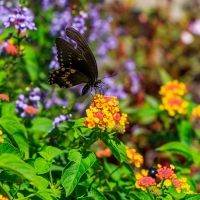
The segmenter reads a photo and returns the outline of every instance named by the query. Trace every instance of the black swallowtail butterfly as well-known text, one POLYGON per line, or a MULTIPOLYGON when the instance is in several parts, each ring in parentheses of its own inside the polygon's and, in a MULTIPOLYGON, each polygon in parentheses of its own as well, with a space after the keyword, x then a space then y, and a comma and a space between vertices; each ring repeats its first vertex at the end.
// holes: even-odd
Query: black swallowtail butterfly
POLYGON ((66 30, 66 35, 72 40, 76 42, 77 47, 75 49, 70 43, 65 40, 61 38, 57 38, 55 43, 57 48, 57 56, 60 68, 50 73, 50 76, 48 80, 50 85, 54 84, 58 84, 62 88, 68 88, 82 83, 86 83, 82 90, 82 95, 84 95, 88 92, 90 88, 94 88, 96 92, 97 91, 103 91, 103 84, 101 80, 98 80, 98 73, 97 64, 95 58, 86 41, 80 33, 74 29, 69 26, 66 30))

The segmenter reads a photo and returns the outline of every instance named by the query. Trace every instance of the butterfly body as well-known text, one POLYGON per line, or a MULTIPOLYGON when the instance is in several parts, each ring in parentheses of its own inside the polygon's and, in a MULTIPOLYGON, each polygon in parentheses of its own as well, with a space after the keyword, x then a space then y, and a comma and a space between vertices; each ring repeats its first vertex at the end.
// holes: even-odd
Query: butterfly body
POLYGON ((66 29, 66 33, 69 38, 73 40, 77 43, 77 48, 74 48, 70 43, 65 40, 61 38, 56 38, 57 56, 60 68, 50 73, 49 82, 50 85, 54 84, 58 84, 62 88, 67 88, 84 83, 86 83, 82 90, 82 95, 84 95, 88 92, 90 88, 94 88, 96 92, 102 90, 102 82, 98 78, 98 73, 96 61, 90 49, 82 35, 77 31, 70 27, 66 29))

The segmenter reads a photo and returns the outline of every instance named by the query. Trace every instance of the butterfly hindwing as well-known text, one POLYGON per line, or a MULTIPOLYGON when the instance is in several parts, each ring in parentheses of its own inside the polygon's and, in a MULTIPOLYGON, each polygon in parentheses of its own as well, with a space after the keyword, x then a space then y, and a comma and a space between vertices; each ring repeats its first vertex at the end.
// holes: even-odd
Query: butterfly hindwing
POLYGON ((94 80, 93 72, 92 74, 90 70, 89 70, 90 68, 87 62, 83 56, 68 42, 61 38, 58 38, 56 39, 57 55, 60 66, 61 67, 68 68, 72 68, 81 72, 86 75, 92 80, 94 80))
POLYGON ((84 37, 77 31, 73 28, 72 27, 68 27, 66 30, 66 34, 70 39, 74 40, 77 44, 77 49, 80 53, 85 59, 87 62, 89 66, 89 68, 88 68, 93 77, 93 80, 96 80, 98 77, 98 73, 97 64, 95 58, 93 54, 84 37))
POLYGON ((71 68, 60 68, 57 70, 53 71, 50 75, 49 79, 49 83, 50 85, 54 84, 58 84, 60 88, 69 88, 76 85, 83 83, 87 83, 91 81, 90 80, 86 75, 79 71, 71 68))

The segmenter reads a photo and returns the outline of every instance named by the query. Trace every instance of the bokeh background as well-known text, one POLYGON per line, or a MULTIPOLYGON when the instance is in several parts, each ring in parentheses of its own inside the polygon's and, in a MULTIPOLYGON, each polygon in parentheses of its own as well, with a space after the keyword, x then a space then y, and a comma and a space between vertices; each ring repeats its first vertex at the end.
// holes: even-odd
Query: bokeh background
MULTIPOLYGON (((68 89, 62 89, 57 86, 49 86, 47 82, 50 71, 59 68, 54 44, 56 36, 66 39, 65 32, 66 27, 72 26, 83 34, 92 50, 98 63, 99 77, 109 87, 105 94, 117 96, 120 102, 120 109, 128 115, 129 124, 124 134, 118 136, 126 145, 136 148, 144 157, 144 169, 153 165, 154 158, 158 157, 159 163, 166 165, 172 162, 180 166, 186 162, 184 157, 166 152, 158 153, 155 149, 165 143, 179 140, 172 117, 160 111, 159 106, 161 99, 159 92, 161 86, 170 80, 177 80, 186 84, 188 91, 186 95, 187 100, 196 104, 200 104, 200 72, 199 67, 200 55, 199 51, 200 41, 200 0, 117 0, 106 0, 102 1, 94 0, 70 0, 48 0, 20 1, 20 4, 28 8, 28 10, 20 11, 25 16, 20 23, 26 23, 25 30, 23 25, 17 28, 12 24, 19 11, 13 10, 19 3, 18 1, 0 0, 0 49, 1 53, 0 68, 0 93, 7 93, 14 101, 17 115, 25 118, 23 106, 27 101, 38 109, 36 116, 44 116, 53 119, 61 115, 67 115, 72 119, 77 119, 85 116, 85 111, 91 101, 91 94, 81 97, 82 85, 68 89), (12 36, 16 34, 16 29, 21 31, 25 38, 19 42, 21 50, 16 48, 20 56, 12 49, 16 47, 16 39, 12 36)), ((195 124, 195 130, 191 133, 193 137, 192 144, 200 151, 199 143, 200 139, 198 120, 195 124)), ((199 168, 190 163, 191 175, 196 182, 200 182, 199 168)), ((104 144, 98 143, 92 147, 98 149, 104 148, 104 144)))

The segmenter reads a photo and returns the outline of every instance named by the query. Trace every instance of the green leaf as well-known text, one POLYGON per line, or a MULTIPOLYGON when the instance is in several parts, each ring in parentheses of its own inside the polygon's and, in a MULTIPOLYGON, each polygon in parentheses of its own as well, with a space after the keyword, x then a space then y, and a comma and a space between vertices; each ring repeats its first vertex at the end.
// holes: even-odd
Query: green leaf
POLYGON ((7 74, 7 72, 4 68, 4 70, 1 70, 0 73, 0 86, 4 85, 5 83, 6 78, 7 74))
POLYGON ((3 104, 2 103, 1 115, 3 116, 7 115, 11 115, 15 116, 16 115, 15 108, 15 104, 12 102, 8 102, 10 103, 7 102, 3 104))
POLYGON ((179 142, 172 142, 165 144, 162 146, 158 148, 155 149, 158 151, 169 151, 175 153, 180 154, 184 156, 188 159, 192 158, 191 157, 190 148, 186 145, 179 142))
POLYGON ((190 145, 191 141, 191 130, 193 126, 193 124, 191 122, 183 120, 181 120, 181 122, 177 124, 176 123, 177 127, 180 140, 181 143, 188 145, 190 145))
POLYGON ((0 143, 0 155, 4 154, 2 153, 7 153, 15 155, 21 158, 23 156, 22 153, 20 153, 18 149, 13 146, 9 143, 0 143))
POLYGON ((46 132, 50 131, 53 127, 52 126, 52 120, 48 119, 49 118, 40 117, 38 118, 36 118, 31 121, 32 126, 29 130, 29 131, 34 132, 46 132))
POLYGON ((44 159, 42 158, 38 158, 35 160, 35 164, 34 162, 35 169, 38 174, 43 174, 49 172, 51 165, 52 164, 48 162, 44 159))
POLYGON ((84 122, 86 118, 79 118, 81 119, 73 120, 74 123, 75 121, 75 123, 72 128, 75 128, 84 126, 83 123, 84 122))
POLYGON ((89 197, 93 199, 94 200, 107 200, 107 198, 105 198, 103 194, 98 191, 98 190, 94 188, 90 188, 92 189, 88 192, 88 196, 86 197, 89 197))
POLYGON ((66 167, 62 175, 62 184, 65 189, 66 193, 66 196, 68 196, 72 193, 79 181, 83 174, 94 164, 96 160, 96 156, 91 152, 85 152, 82 156, 79 151, 73 150, 72 149, 69 153, 68 160, 69 158, 70 162, 66 167))
POLYGON ((9 133, 16 143, 18 145, 19 149, 25 153, 25 158, 28 158, 29 156, 29 148, 27 138, 27 133, 25 128, 24 125, 19 122, 16 117, 11 116, 7 115, 0 118, 0 125, 9 133))
POLYGON ((0 167, 4 169, 4 170, 8 170, 15 174, 16 174, 20 177, 27 179, 28 181, 33 183, 37 188, 43 188, 48 185, 47 181, 41 177, 37 176, 35 171, 33 167, 32 167, 16 156, 11 154, 5 153, 0 156, 0 167))
POLYGON ((136 192, 138 193, 135 192, 131 192, 129 195, 132 199, 137 200, 151 200, 151 198, 147 193, 143 192, 136 192))
POLYGON ((55 147, 49 146, 47 146, 46 149, 38 153, 42 156, 42 157, 48 161, 50 161, 55 157, 62 153, 62 150, 59 149, 55 147))
POLYGON ((126 149, 123 143, 118 139, 116 137, 110 136, 107 135, 100 139, 102 139, 102 140, 112 152, 113 154, 119 162, 127 162, 126 149))
POLYGON ((199 200, 200 198, 200 194, 187 194, 185 198, 185 200, 199 200))
POLYGON ((23 58, 25 61, 25 67, 28 72, 29 76, 31 80, 31 81, 35 81, 38 80, 39 70, 39 65, 37 61, 35 52, 33 48, 29 46, 27 46, 25 47, 26 53, 23 57, 23 58))
POLYGON ((172 187, 169 187, 168 191, 170 195, 174 197, 176 199, 181 199, 185 197, 187 195, 184 193, 179 193, 177 192, 175 187, 174 186, 170 186, 172 187))
POLYGON ((48 192, 39 191, 34 194, 43 200, 53 200, 53 199, 48 192))
POLYGON ((107 180, 106 181, 106 182, 108 185, 111 191, 112 191, 115 186, 116 186, 116 182, 111 182, 107 180))
POLYGON ((75 189, 76 199, 83 197, 86 193, 87 192, 87 188, 86 187, 81 185, 77 185, 77 187, 75 189))

